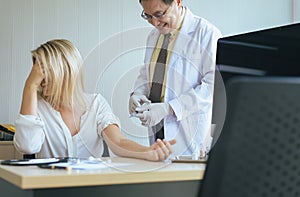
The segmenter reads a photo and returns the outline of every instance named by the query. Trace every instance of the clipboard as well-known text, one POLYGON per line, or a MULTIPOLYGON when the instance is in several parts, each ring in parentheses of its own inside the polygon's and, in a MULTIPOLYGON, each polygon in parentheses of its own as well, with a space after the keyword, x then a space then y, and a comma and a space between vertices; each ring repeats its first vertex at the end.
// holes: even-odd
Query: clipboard
POLYGON ((206 163, 207 161, 207 157, 195 159, 193 159, 191 155, 182 155, 180 156, 176 156, 176 157, 171 159, 172 163, 206 163))

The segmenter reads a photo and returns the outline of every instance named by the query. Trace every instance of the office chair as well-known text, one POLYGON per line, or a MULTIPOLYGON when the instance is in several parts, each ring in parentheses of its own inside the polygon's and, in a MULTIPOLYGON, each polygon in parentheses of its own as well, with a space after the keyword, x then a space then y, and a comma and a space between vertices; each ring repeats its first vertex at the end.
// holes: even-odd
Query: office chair
POLYGON ((201 183, 198 196, 203 197, 293 197, 300 196, 300 78, 274 77, 241 77, 233 79, 226 84, 227 104, 227 112, 224 126, 220 137, 211 151, 209 157, 203 182, 201 183))

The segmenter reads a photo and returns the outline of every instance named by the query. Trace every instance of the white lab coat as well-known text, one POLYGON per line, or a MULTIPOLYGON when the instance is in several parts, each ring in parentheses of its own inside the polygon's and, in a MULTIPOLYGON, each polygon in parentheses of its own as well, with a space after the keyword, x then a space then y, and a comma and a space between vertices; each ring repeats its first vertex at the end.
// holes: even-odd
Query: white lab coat
MULTIPOLYGON (((169 61, 167 73, 166 86, 164 101, 170 104, 175 114, 166 116, 164 119, 165 139, 169 140, 175 138, 178 142, 173 146, 174 150, 174 155, 191 154, 195 151, 207 151, 210 149, 211 137, 210 132, 212 112, 213 89, 217 41, 221 36, 220 30, 204 19, 193 15, 191 11, 186 8, 186 14, 180 31, 177 38, 169 61)), ((149 92, 149 63, 158 38, 160 34, 158 30, 154 29, 148 36, 144 64, 142 67, 135 83, 134 92, 143 94, 148 96, 149 92)), ((151 145, 154 141, 154 135, 151 128, 149 128, 149 137, 151 145)))

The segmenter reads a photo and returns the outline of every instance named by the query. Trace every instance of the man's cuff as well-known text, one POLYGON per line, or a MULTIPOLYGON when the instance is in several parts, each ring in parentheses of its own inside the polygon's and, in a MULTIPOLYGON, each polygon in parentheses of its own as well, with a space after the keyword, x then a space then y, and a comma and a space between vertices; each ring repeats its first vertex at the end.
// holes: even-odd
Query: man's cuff
POLYGON ((169 110, 172 110, 172 114, 175 114, 176 118, 177 116, 177 121, 181 120, 182 118, 182 110, 181 105, 178 100, 179 99, 174 99, 170 101, 168 102, 170 103, 168 103, 171 109, 169 110))

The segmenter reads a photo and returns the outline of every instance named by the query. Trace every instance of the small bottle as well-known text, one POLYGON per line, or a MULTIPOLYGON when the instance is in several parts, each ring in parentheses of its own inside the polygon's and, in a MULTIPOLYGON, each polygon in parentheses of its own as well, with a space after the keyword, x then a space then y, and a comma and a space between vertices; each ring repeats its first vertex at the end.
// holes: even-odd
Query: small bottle
POLYGON ((194 152, 193 150, 192 156, 192 160, 198 160, 199 158, 199 156, 200 152, 198 147, 194 142, 192 145, 194 152))

